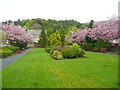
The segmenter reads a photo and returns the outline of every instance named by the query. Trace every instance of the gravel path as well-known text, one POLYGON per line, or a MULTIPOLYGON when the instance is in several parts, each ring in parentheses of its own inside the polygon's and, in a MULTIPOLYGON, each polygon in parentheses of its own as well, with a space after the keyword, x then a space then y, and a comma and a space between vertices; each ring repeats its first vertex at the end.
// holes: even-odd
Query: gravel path
POLYGON ((9 57, 2 60, 2 69, 0 66, 0 70, 4 69, 6 67, 10 64, 17 60, 29 52, 31 49, 28 49, 24 51, 23 50, 21 54, 15 54, 9 57))

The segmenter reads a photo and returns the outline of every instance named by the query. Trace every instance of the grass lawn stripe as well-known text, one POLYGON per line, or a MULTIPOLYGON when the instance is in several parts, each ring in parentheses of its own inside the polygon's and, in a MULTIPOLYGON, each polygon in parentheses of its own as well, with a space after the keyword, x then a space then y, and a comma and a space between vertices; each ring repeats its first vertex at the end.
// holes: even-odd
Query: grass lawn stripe
POLYGON ((36 48, 32 50, 24 56, 7 67, 3 70, 3 88, 113 88, 118 87, 118 56, 109 54, 96 53, 92 52, 86 52, 86 58, 69 59, 59 60, 55 60, 47 53, 46 53, 44 49, 38 48, 36 48))

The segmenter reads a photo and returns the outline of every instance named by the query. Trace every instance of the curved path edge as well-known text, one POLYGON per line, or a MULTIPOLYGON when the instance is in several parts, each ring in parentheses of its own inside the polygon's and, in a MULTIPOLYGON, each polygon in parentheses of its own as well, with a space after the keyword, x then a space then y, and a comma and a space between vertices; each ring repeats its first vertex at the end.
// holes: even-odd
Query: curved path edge
POLYGON ((0 70, 2 70, 10 64, 14 62, 26 54, 33 49, 31 48, 29 49, 28 49, 24 51, 23 50, 21 54, 15 54, 9 57, 2 59, 2 67, 0 67, 0 70))

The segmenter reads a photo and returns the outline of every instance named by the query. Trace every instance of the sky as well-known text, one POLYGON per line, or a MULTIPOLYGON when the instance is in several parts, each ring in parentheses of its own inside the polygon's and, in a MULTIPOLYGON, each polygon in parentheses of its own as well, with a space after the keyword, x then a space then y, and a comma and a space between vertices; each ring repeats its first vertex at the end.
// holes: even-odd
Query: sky
POLYGON ((106 20, 114 15, 118 16, 118 3, 120 0, 0 0, 0 22, 8 20, 12 20, 14 21, 20 19, 29 19, 36 18, 49 19, 64 20, 68 19, 67 20, 73 19, 83 23, 85 22, 89 22, 91 20, 97 21, 101 21, 106 20))

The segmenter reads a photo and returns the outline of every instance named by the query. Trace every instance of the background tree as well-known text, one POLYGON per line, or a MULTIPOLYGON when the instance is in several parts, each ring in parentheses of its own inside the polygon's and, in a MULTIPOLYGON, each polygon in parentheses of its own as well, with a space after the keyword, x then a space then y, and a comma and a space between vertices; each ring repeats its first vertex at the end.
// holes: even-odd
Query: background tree
POLYGON ((46 34, 44 28, 41 32, 40 36, 40 40, 39 41, 40 47, 44 48, 46 45, 46 34))
POLYGON ((91 20, 88 26, 88 28, 93 28, 94 21, 92 20, 91 20))
POLYGON ((118 19, 117 18, 113 18, 111 19, 106 21, 94 23, 93 28, 89 28, 85 29, 75 32, 73 32, 70 39, 72 39, 69 41, 73 41, 79 43, 83 42, 85 40, 86 36, 96 41, 100 39, 102 39, 106 41, 115 40, 113 39, 118 39, 119 38, 118 31, 119 33, 118 28, 118 19))
POLYGON ((0 30, 3 30, 6 34, 6 41, 7 39, 10 43, 11 44, 17 46, 19 46, 21 50, 21 43, 23 46, 23 43, 26 47, 27 43, 31 43, 33 41, 33 37, 29 34, 27 33, 25 29, 20 26, 17 26, 13 24, 4 24, 6 25, 2 24, 2 26, 0 23, 0 30))
POLYGON ((53 28, 50 28, 46 30, 47 32, 46 37, 47 35, 47 39, 49 39, 50 35, 54 33, 54 32, 53 28))

